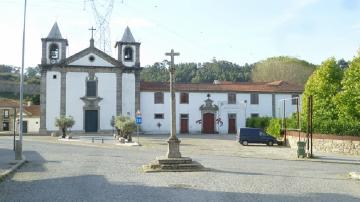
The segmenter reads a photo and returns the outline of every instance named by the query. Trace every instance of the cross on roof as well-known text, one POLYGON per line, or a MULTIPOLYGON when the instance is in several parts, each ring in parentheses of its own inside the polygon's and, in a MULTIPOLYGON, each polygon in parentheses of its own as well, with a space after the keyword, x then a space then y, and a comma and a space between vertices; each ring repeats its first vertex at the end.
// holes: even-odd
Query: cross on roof
POLYGON ((93 28, 93 26, 90 28, 88 29, 91 30, 91 39, 93 39, 93 31, 97 29, 93 28))

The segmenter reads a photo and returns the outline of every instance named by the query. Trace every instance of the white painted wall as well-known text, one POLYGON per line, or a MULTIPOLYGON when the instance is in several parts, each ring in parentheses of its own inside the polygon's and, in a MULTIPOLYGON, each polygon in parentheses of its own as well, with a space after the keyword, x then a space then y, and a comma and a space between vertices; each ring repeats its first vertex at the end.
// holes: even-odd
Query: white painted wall
POLYGON ((68 72, 66 78, 66 114, 67 116, 71 116, 75 119, 75 123, 71 130, 84 130, 84 126, 83 109, 84 103, 80 98, 84 96, 85 96, 86 82, 86 78, 88 75, 88 73, 78 72, 68 72))
POLYGON ((247 107, 247 112, 246 117, 251 117, 251 113, 258 113, 260 117, 266 117, 264 116, 271 117, 272 117, 272 94, 259 94, 259 104, 251 104, 250 95, 248 92, 247 107))
MULTIPOLYGON (((221 118, 223 125, 215 125, 217 131, 223 134, 228 132, 228 114, 232 113, 236 114, 236 126, 237 128, 245 126, 245 108, 246 110, 246 117, 250 117, 252 113, 259 113, 260 116, 272 116, 272 94, 259 94, 259 105, 250 105, 250 93, 237 93, 237 104, 228 104, 228 93, 219 93, 210 93, 212 97, 210 97, 219 108, 218 114, 216 118, 221 118), (244 100, 247 100, 247 104, 244 104, 244 100)), ((141 127, 147 133, 169 133, 170 129, 170 96, 169 92, 164 92, 164 104, 154 104, 154 92, 140 92, 141 104, 141 109, 143 120, 141 127), (164 113, 164 119, 154 119, 154 113, 164 113), (160 128, 156 127, 158 123, 162 124, 160 128)), ((176 93, 176 116, 177 132, 180 133, 180 114, 189 114, 189 129, 190 133, 200 133, 202 128, 202 124, 197 124, 196 121, 202 119, 199 107, 204 104, 207 97, 208 92, 189 92, 189 104, 179 104, 180 93, 176 93)), ((296 107, 290 107, 291 103, 287 103, 287 107, 290 115, 291 110, 296 111, 296 107)), ((286 94, 287 97, 291 97, 291 94, 286 94)))
POLYGON ((122 58, 123 56, 122 60, 124 65, 128 67, 130 67, 135 66, 136 56, 136 47, 133 45, 124 45, 126 46, 122 46, 122 58), (124 51, 126 47, 131 47, 133 50, 133 61, 125 61, 124 56, 125 56, 125 52, 124 51))
MULTIPOLYGON (((127 116, 128 115, 131 117, 135 117, 135 77, 134 73, 123 73, 122 76, 122 114, 127 116)), ((147 103, 146 99, 141 102, 147 103)), ((115 87, 117 85, 114 85, 114 89, 115 87)), ((116 99, 116 98, 117 97, 113 98, 116 99)))
POLYGON ((88 66, 97 66, 110 67, 114 67, 114 65, 113 65, 97 55, 93 53, 91 53, 69 64, 71 65, 88 66), (89 59, 90 56, 93 56, 95 59, 92 63, 89 59))
POLYGON ((112 129, 110 122, 111 118, 116 115, 116 74, 114 73, 96 73, 95 75, 98 79, 98 96, 104 99, 102 100, 101 100, 99 104, 100 108, 100 123, 99 130, 108 130, 112 129))
POLYGON ((59 129, 55 127, 55 118, 60 116, 60 94, 61 80, 61 76, 60 72, 50 71, 49 70, 46 74, 46 126, 47 130, 55 130, 59 129), (53 75, 56 75, 56 79, 53 79, 53 75))
MULTIPOLYGON (((288 117, 292 115, 297 109, 296 110, 296 105, 292 105, 291 98, 292 98, 292 94, 276 94, 275 98, 276 102, 276 108, 275 106, 276 112, 276 117, 281 118, 283 117, 284 109, 284 101, 281 100, 286 99, 285 102, 285 116, 288 117)), ((302 95, 300 95, 299 104, 299 111, 301 112, 302 95)))
POLYGON ((28 133, 37 133, 39 132, 40 124, 40 117, 25 117, 24 116, 23 121, 27 121, 28 126, 27 124, 28 133))

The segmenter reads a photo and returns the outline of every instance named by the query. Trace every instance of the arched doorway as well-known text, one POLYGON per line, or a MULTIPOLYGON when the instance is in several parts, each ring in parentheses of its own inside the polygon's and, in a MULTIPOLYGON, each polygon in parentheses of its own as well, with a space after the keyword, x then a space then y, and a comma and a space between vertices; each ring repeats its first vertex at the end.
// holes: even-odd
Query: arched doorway
POLYGON ((218 106, 214 104, 213 105, 213 100, 210 99, 210 94, 208 94, 207 97, 209 97, 205 100, 205 104, 201 105, 199 109, 201 111, 201 115, 202 121, 201 120, 202 126, 202 133, 207 134, 212 134, 217 133, 215 126, 215 118, 217 115, 218 110, 218 106))
POLYGON ((203 116, 203 133, 210 134, 216 133, 215 132, 215 117, 213 113, 204 113, 203 116))

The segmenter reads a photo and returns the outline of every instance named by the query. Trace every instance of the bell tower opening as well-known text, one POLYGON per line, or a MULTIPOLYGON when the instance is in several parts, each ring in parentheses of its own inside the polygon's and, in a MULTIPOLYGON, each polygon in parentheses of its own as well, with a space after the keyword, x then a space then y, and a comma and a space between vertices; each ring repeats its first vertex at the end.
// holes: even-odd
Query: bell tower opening
POLYGON ((125 47, 124 52, 124 61, 133 61, 133 49, 130 47, 125 47))
POLYGON ((56 44, 54 43, 50 45, 49 50, 49 59, 54 60, 60 59, 59 58, 59 46, 56 44))

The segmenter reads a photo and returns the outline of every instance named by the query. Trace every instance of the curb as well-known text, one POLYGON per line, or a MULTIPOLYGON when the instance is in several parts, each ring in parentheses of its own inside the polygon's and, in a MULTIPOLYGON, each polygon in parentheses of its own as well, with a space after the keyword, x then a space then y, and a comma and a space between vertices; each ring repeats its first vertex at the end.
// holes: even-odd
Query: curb
POLYGON ((18 161, 17 162, 17 163, 10 168, 5 171, 6 172, 0 173, 0 182, 1 182, 7 177, 13 173, 24 164, 28 161, 26 160, 25 156, 23 156, 23 159, 18 161))
POLYGON ((360 172, 351 172, 349 173, 350 177, 350 178, 358 180, 360 180, 360 172))

